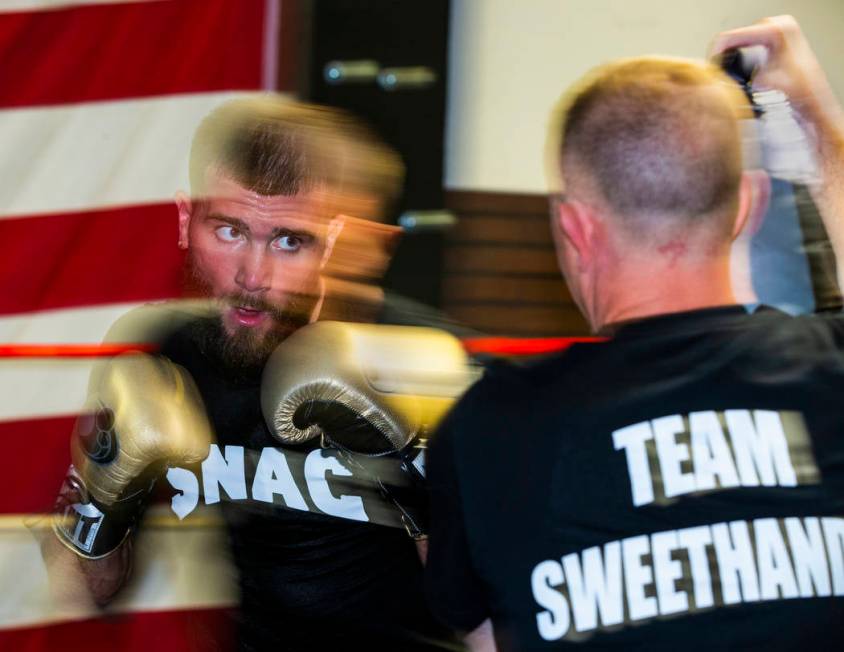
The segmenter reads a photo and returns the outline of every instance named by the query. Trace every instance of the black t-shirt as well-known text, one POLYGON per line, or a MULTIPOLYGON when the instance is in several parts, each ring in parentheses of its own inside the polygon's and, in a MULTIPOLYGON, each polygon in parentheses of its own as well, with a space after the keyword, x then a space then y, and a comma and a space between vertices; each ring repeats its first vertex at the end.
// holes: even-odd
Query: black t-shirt
POLYGON ((467 393, 432 440, 428 453, 428 481, 432 496, 432 521, 426 583, 432 608, 443 621, 466 632, 491 617, 500 649, 544 649, 573 644, 621 649, 832 649, 844 643, 844 390, 844 321, 837 317, 791 317, 766 307, 749 316, 743 308, 733 307, 662 316, 627 324, 608 342, 579 345, 528 367, 496 366, 467 393))
MULTIPOLYGON (((299 446, 282 446, 272 437, 262 415, 260 401, 260 373, 232 373, 204 343, 203 332, 215 328, 213 320, 201 318, 188 321, 167 337, 160 352, 187 369, 196 381, 217 436, 208 457, 199 468, 170 470, 168 481, 179 491, 172 508, 183 517, 199 502, 219 503, 228 529, 234 562, 239 572, 241 599, 239 642, 243 650, 332 650, 336 649, 399 650, 462 649, 447 628, 435 621, 426 605, 422 584, 422 568, 414 542, 401 526, 397 511, 380 495, 371 475, 361 475, 339 452, 322 448, 318 438, 299 446), (199 487, 199 495, 190 496, 192 484, 199 487)), ((391 468, 396 473, 397 459, 370 460, 368 468, 389 484, 391 468)), ((430 315, 425 325, 437 324, 430 315)))

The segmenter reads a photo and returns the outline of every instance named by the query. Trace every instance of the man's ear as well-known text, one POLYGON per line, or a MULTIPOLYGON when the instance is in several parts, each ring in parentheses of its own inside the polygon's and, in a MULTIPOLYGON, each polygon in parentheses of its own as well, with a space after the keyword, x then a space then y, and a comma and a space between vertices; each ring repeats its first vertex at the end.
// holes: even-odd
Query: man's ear
POLYGON ((582 271, 592 263, 596 254, 594 244, 596 232, 595 216, 588 206, 577 201, 567 201, 558 203, 555 219, 557 230, 563 241, 562 244, 568 248, 574 255, 578 271, 582 271))
POLYGON ((189 228, 190 222, 193 212, 193 205, 190 198, 186 193, 180 191, 175 194, 175 201, 178 212, 178 247, 183 250, 188 248, 189 244, 189 228))
POLYGON ((733 239, 736 239, 743 231, 746 236, 751 237, 759 230, 769 207, 771 192, 771 183, 769 175, 764 170, 756 169, 743 172, 739 189, 739 197, 737 214, 733 230, 733 239))
POLYGON ((323 269, 329 260, 337 239, 342 231, 345 224, 346 218, 344 215, 336 215, 329 223, 327 231, 325 247, 320 265, 320 269, 323 269))

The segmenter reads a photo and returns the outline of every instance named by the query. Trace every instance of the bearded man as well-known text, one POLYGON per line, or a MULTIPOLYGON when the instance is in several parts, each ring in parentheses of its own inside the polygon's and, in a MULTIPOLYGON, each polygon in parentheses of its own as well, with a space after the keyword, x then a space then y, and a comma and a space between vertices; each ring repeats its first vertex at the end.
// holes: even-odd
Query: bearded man
MULTIPOLYGON (((345 216, 378 217, 387 198, 397 190, 401 175, 397 157, 356 122, 338 111, 271 98, 234 100, 213 111, 196 130, 190 161, 191 194, 177 195, 179 246, 187 251, 186 280, 191 292, 202 299, 200 310, 187 309, 178 303, 164 304, 125 318, 111 329, 109 340, 137 341, 137 332, 158 342, 166 368, 145 372, 150 382, 139 384, 137 371, 118 370, 116 387, 128 387, 112 405, 146 402, 156 386, 153 410, 136 410, 139 421, 153 413, 156 440, 149 458, 158 460, 167 449, 168 482, 181 493, 171 504, 181 519, 201 501, 220 504, 239 575, 241 599, 239 643, 242 649, 336 649, 340 644, 371 649, 436 649, 453 644, 447 631, 432 620, 421 593, 421 560, 381 486, 391 469, 382 467, 377 477, 359 471, 319 439, 280 447, 265 420, 261 404, 262 373, 270 353, 293 333, 318 318, 326 301, 325 271, 344 225, 352 222, 356 242, 370 243, 351 256, 361 262, 347 277, 371 275, 385 257, 370 237, 360 237, 364 222, 345 216), (212 442, 172 445, 187 419, 166 419, 168 413, 188 411, 193 431, 207 414, 212 442), (204 411, 172 398, 190 395, 193 382, 204 411)), ((96 602, 105 605, 126 582, 131 568, 134 516, 129 524, 99 548, 90 529, 80 528, 77 521, 55 527, 59 540, 74 551, 96 602)), ((145 426, 116 428, 124 448, 148 431, 145 426)), ((62 492, 65 507, 83 502, 72 490, 86 484, 78 479, 62 492)), ((103 421, 106 429, 122 418, 116 407, 103 421)), ((110 509, 98 498, 97 506, 107 523, 110 509)), ((90 469, 90 454, 73 458, 90 469)), ((88 472, 87 484, 100 482, 98 474, 88 472)))

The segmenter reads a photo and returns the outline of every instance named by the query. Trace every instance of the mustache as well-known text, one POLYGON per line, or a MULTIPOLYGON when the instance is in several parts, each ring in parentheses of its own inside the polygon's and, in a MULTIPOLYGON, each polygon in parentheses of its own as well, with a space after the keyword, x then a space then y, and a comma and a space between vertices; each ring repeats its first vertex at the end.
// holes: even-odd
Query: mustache
POLYGON ((224 295, 220 300, 227 305, 246 308, 271 313, 278 312, 278 308, 272 304, 257 296, 244 293, 234 293, 232 294, 224 295))
POLYGON ((279 321, 287 321, 306 312, 310 314, 316 294, 307 293, 289 293, 287 303, 281 307, 267 301, 262 296, 246 293, 228 293, 219 299, 225 306, 240 307, 265 312, 279 321))

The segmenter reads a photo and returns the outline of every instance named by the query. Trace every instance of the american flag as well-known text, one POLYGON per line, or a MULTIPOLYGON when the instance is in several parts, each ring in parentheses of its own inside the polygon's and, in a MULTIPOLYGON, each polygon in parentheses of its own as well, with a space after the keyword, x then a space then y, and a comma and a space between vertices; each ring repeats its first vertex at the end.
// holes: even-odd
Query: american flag
POLYGON ((144 536, 138 541, 135 579, 106 616, 90 608, 61 604, 51 598, 47 574, 33 532, 24 524, 50 509, 69 462, 68 437, 82 404, 95 349, 109 327, 120 315, 143 303, 180 296, 183 258, 176 245, 177 227, 174 192, 188 189, 187 162, 190 140, 196 125, 213 107, 236 93, 273 89, 276 77, 279 0, 3 0, 0 4, 0 270, 0 453, 6 481, 0 502, 0 650, 215 650, 232 640, 227 615, 236 601, 219 531, 200 518, 177 527, 154 509, 144 536))

